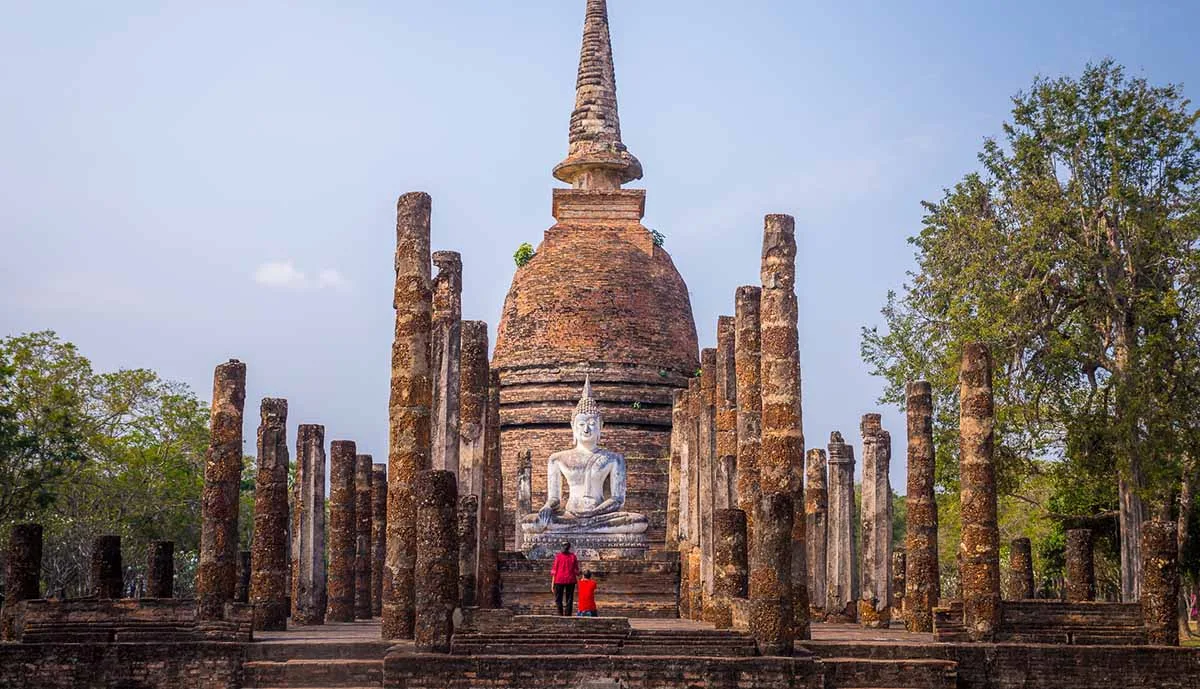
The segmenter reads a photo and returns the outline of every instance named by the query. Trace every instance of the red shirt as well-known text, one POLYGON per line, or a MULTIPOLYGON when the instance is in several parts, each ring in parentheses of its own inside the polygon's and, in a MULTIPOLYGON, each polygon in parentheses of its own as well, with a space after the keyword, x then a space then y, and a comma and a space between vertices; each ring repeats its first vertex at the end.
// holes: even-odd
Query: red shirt
POLYGON ((574 553, 556 553, 551 572, 553 584, 575 584, 577 580, 579 567, 577 558, 574 553))
POLYGON ((596 589, 596 581, 592 579, 583 579, 578 582, 578 612, 596 612, 596 606, 594 594, 596 589))

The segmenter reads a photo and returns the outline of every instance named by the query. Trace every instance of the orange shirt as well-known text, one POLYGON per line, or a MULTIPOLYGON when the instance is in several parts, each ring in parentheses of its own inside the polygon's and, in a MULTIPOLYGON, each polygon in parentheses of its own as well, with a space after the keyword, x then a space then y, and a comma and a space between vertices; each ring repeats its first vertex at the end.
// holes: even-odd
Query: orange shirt
POLYGON ((596 611, 595 592, 597 585, 595 580, 591 579, 583 579, 578 582, 577 588, 578 590, 578 612, 592 612, 596 611))

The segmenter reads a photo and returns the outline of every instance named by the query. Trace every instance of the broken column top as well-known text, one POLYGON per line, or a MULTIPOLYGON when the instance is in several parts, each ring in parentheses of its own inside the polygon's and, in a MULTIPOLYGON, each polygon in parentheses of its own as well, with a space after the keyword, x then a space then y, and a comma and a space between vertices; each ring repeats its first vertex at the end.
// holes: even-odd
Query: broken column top
POLYGON ((795 261, 797 253, 793 216, 776 214, 766 216, 762 251, 761 274, 761 281, 764 289, 795 289, 795 261))
POLYGON ((443 250, 432 252, 432 263, 441 271, 451 274, 461 276, 462 270, 462 265, 461 254, 456 251, 443 250))
POLYGON ((839 431, 833 431, 830 436, 828 462, 831 464, 850 463, 854 463, 853 446, 844 442, 843 436, 839 431))
POLYGON ((286 399, 278 398, 263 398, 261 402, 261 419, 264 424, 271 422, 285 422, 287 417, 288 407, 288 403, 286 399))
POLYGON ((867 435, 876 434, 882 432, 881 414, 877 413, 869 413, 862 416, 860 428, 862 434, 867 435))

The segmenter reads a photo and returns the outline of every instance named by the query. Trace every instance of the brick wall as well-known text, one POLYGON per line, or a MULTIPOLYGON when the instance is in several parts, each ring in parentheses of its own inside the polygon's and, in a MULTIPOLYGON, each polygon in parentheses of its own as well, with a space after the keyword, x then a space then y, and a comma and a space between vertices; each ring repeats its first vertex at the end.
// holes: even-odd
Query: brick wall
POLYGON ((0 687, 8 689, 239 689, 241 682, 242 645, 235 643, 138 643, 134 644, 0 644, 0 687))

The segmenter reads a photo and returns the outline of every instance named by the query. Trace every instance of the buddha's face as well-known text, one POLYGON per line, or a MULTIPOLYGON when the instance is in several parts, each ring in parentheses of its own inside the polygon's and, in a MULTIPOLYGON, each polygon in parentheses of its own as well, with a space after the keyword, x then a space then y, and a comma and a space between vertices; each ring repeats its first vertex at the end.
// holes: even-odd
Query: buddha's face
POLYGON ((598 443, 600 437, 602 425, 599 414, 582 413, 575 415, 573 422, 573 433, 575 441, 578 444, 593 447, 598 443))

